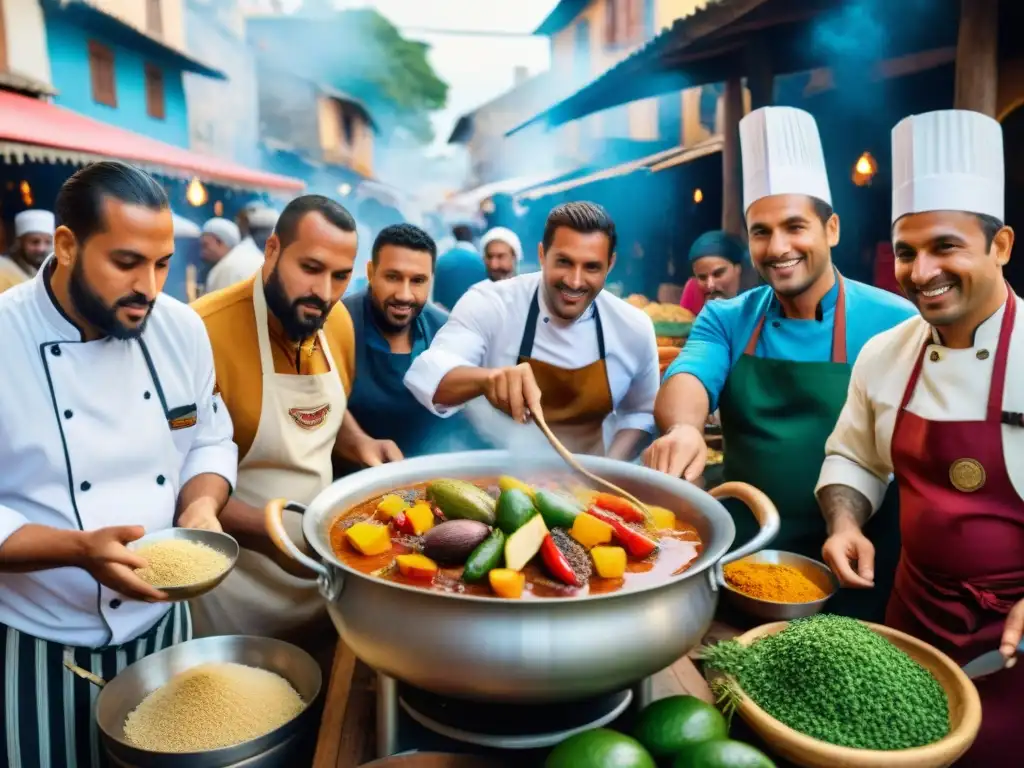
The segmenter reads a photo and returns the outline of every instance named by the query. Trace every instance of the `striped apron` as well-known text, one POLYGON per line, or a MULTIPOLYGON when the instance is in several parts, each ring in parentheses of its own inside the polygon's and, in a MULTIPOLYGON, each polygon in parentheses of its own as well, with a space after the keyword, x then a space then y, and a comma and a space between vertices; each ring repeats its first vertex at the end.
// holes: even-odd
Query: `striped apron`
POLYGON ((177 601, 159 622, 136 639, 120 645, 102 648, 70 647, 36 638, 0 624, 0 699, 3 715, 0 721, 0 764, 10 768, 104 768, 108 765, 94 714, 98 688, 74 674, 64 666, 65 656, 80 667, 109 680, 133 663, 155 652, 192 638, 191 618, 186 603, 177 601))

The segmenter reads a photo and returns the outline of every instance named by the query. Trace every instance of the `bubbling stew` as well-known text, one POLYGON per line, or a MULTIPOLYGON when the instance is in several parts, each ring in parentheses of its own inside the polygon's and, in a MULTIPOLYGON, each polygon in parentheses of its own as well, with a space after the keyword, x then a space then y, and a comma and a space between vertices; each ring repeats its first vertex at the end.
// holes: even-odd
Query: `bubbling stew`
POLYGON ((619 496, 565 485, 551 479, 532 486, 510 476, 471 482, 447 478, 396 490, 366 501, 342 513, 330 528, 331 549, 340 560, 359 572, 403 584, 453 593, 513 599, 536 599, 606 593, 640 588, 663 582, 687 570, 703 549, 698 532, 667 509, 649 507, 646 513, 619 496))

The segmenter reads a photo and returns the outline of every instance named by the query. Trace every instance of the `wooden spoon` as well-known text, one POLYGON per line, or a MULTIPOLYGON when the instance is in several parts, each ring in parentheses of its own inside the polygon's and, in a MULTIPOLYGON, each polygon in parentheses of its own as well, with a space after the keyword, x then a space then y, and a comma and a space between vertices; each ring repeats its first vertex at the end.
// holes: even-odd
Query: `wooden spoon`
POLYGON ((646 527, 651 530, 655 530, 656 528, 652 514, 645 504, 632 495, 616 485, 594 474, 582 466, 570 451, 564 446, 547 425, 540 408, 531 409, 531 415, 534 421, 558 454, 574 471, 595 483, 630 501, 644 516, 646 527))
POLYGON ((65 667, 75 674, 100 688, 104 687, 106 683, 104 679, 87 670, 80 667, 75 664, 73 654, 65 653, 63 661, 65 667))

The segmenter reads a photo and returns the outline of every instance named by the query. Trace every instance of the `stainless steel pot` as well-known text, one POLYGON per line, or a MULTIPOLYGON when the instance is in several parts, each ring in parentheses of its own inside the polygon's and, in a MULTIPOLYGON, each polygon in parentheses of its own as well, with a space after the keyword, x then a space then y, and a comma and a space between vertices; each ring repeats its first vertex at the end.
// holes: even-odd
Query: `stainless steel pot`
POLYGON ((187 641, 152 654, 129 666, 103 687, 96 699, 96 718, 104 745, 114 764, 128 768, 217 768, 266 768, 282 766, 295 754, 288 748, 316 726, 313 705, 321 690, 322 677, 319 665, 311 656, 296 646, 274 639, 245 636, 217 636, 187 641), (271 671, 287 679, 307 704, 302 712, 292 720, 264 736, 239 745, 200 753, 157 753, 135 747, 125 741, 123 727, 128 714, 138 706, 145 697, 179 674, 203 663, 232 662, 271 671))
POLYGON ((587 469, 617 484, 645 502, 675 510, 680 519, 696 527, 705 547, 688 571, 664 583, 626 592, 590 596, 517 601, 446 593, 413 587, 362 574, 341 562, 332 552, 328 532, 338 515, 358 503, 391 490, 442 477, 472 480, 510 473, 523 478, 553 469, 550 459, 526 459, 501 451, 480 451, 422 457, 365 470, 334 482, 307 507, 280 499, 267 506, 267 528, 278 547, 316 573, 331 616, 341 636, 356 655, 375 670, 428 691, 450 696, 524 703, 580 699, 626 688, 671 664, 701 641, 711 622, 718 601, 722 565, 762 549, 777 535, 780 526, 777 510, 763 493, 746 484, 728 483, 708 494, 688 482, 636 465, 598 457, 577 457, 587 469), (749 506, 760 522, 760 531, 751 541, 726 557, 736 535, 733 520, 717 498, 735 497, 749 506), (303 512, 303 533, 321 562, 304 555, 285 533, 281 518, 284 508, 303 512))

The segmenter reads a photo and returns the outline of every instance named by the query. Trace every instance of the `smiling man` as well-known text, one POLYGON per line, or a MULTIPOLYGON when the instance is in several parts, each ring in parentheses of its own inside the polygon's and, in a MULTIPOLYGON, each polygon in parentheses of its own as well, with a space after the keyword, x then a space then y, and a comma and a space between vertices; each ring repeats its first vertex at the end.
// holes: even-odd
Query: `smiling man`
MULTIPOLYGON (((846 406, 828 443, 817 494, 832 534, 822 554, 844 585, 870 589, 881 575, 873 545, 860 530, 877 509, 892 473, 898 482, 904 546, 885 623, 931 643, 962 664, 997 648, 1012 659, 1024 630, 1024 319, 1024 307, 1002 276, 1014 242, 1014 232, 1004 225, 1004 175, 1001 126, 991 118, 974 112, 949 110, 908 117, 893 129, 893 236, 896 278, 921 314, 869 342, 856 364, 846 406)), ((982 725, 978 740, 957 766, 1001 766, 1024 748, 1021 714, 1024 709, 1024 665, 976 681, 982 700, 982 725)))
MULTIPOLYGON (((239 450, 238 484, 222 516, 223 527, 244 545, 237 566, 219 588, 194 602, 196 634, 253 634, 291 640, 317 653, 331 633, 313 574, 293 575, 279 566, 290 566, 270 540, 264 525, 264 504, 281 496, 307 505, 333 479, 332 454, 364 467, 402 458, 394 442, 371 439, 345 409, 356 366, 351 319, 340 299, 350 279, 357 248, 356 224, 347 210, 327 197, 308 195, 294 199, 282 213, 267 243, 264 268, 250 279, 203 298, 193 305, 207 326, 212 343, 219 391, 234 423, 234 438, 239 450)), ((303 542, 300 514, 286 511, 285 523, 295 541, 303 542)))
POLYGON ((633 456, 640 441, 653 429, 653 405, 658 386, 658 357, 653 327, 647 315, 602 289, 615 260, 616 234, 614 223, 603 208, 587 201, 562 204, 550 212, 538 250, 541 271, 500 281, 477 283, 458 303, 427 351, 412 364, 404 382, 422 404, 438 415, 448 417, 470 402, 470 421, 492 444, 526 450, 545 442, 528 414, 541 411, 554 432, 572 451, 626 458, 633 456), (606 442, 605 430, 615 435, 606 442))
MULTIPOLYGON (((709 413, 719 408, 725 444, 725 479, 750 483, 768 494, 784 518, 776 546, 817 559, 827 533, 813 493, 828 436, 845 401, 852 363, 868 339, 913 315, 913 307, 906 300, 879 289, 842 278, 832 264, 831 249, 839 243, 839 218, 833 211, 822 146, 813 117, 806 112, 782 106, 756 110, 740 123, 746 217, 751 261, 767 284, 730 299, 711 302, 703 308, 680 355, 668 369, 655 410, 663 435, 644 454, 647 465, 695 481, 707 462, 703 430, 709 413)), ((879 516, 870 535, 887 544, 893 567, 899 549, 895 510, 879 516)), ((857 606, 843 605, 843 595, 833 599, 829 609, 882 618, 885 599, 852 598, 857 606)), ((734 509, 738 543, 748 540, 756 530, 753 518, 746 509, 734 509)))
POLYGON ((15 285, 30 279, 34 276, 43 262, 53 249, 53 239, 55 227, 55 218, 53 212, 37 209, 32 209, 17 214, 14 218, 14 244, 8 256, 0 255, 0 293, 15 285))

